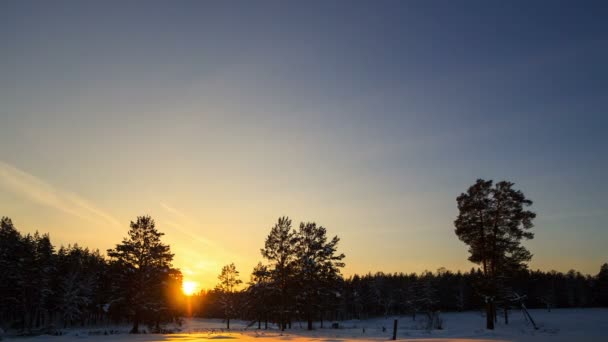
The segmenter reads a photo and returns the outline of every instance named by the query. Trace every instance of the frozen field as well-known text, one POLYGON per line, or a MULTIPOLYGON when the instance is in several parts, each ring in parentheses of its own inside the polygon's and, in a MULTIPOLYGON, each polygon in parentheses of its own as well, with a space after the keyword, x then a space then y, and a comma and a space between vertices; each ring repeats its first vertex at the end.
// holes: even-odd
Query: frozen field
POLYGON ((531 310, 531 314, 539 327, 536 331, 524 318, 519 310, 511 311, 510 323, 507 327, 499 320, 494 332, 483 329, 485 321, 479 312, 447 313, 442 315, 444 329, 429 331, 421 329, 422 322, 415 322, 409 317, 392 317, 363 320, 357 320, 340 322, 341 329, 318 328, 313 331, 305 331, 305 324, 296 323, 292 329, 282 333, 275 329, 257 330, 257 324, 247 329, 244 322, 235 321, 231 323, 232 332, 224 331, 225 324, 220 320, 186 319, 180 333, 164 335, 143 334, 139 335, 127 335, 128 327, 110 327, 120 332, 112 335, 103 335, 104 327, 69 330, 62 336, 12 337, 4 340, 25 342, 82 341, 100 342, 109 341, 129 342, 142 341, 194 341, 231 340, 264 342, 265 341, 287 341, 298 342, 317 341, 321 342, 378 341, 385 341, 391 339, 393 319, 399 319, 398 340, 403 341, 413 340, 420 341, 559 341, 608 341, 608 309, 557 309, 550 312, 543 310, 531 310))

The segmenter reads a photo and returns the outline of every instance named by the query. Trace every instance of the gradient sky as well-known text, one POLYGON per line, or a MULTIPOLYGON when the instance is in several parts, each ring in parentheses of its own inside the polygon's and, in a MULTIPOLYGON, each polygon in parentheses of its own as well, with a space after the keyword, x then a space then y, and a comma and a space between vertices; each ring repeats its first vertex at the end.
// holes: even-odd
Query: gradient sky
POLYGON ((400 1, 215 1, 73 1, 0 1, 0 215, 9 216, 22 232, 47 231, 56 245, 75 243, 104 251, 120 241, 137 215, 152 214, 176 256, 175 265, 204 288, 213 286, 223 264, 235 262, 245 281, 259 259, 266 234, 279 216, 289 215, 295 223, 314 220, 342 238, 340 248, 347 256, 345 273, 376 271, 417 272, 441 268, 468 270, 467 247, 455 237, 456 197, 478 178, 512 181, 534 202, 536 238, 526 244, 535 256, 530 267, 597 274, 601 263, 608 261, 608 134, 608 6, 605 1, 400 1))

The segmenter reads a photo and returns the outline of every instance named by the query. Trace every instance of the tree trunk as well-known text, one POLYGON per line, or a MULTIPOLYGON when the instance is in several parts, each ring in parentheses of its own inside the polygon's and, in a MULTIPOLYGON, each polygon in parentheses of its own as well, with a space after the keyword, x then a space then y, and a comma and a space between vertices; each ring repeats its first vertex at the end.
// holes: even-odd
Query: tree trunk
POLYGON ((130 334, 139 334, 139 320, 140 319, 136 318, 133 323, 133 326, 130 332, 130 334))
POLYGON ((308 320, 307 318, 308 326, 308 330, 313 330, 313 321, 311 317, 310 316, 309 314, 308 316, 308 320))
POLYGON ((505 321, 505 325, 508 325, 509 324, 508 313, 508 309, 505 305, 504 310, 504 315, 505 321))
POLYGON ((227 318, 226 323, 227 321, 227 330, 230 330, 230 318, 227 318))
POLYGON ((494 325, 493 310, 491 301, 488 300, 487 304, 486 302, 486 329, 492 330, 494 329, 494 325))

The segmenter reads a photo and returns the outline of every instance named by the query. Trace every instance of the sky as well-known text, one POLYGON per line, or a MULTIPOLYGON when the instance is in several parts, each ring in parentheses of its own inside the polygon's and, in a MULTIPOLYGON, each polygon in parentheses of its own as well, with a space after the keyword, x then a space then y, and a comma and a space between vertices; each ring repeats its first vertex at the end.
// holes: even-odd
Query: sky
POLYGON ((512 181, 535 203, 535 238, 525 243, 534 255, 530 268, 597 274, 601 264, 608 261, 608 184, 604 178, 608 173, 608 5, 602 1, 201 1, 1 1, 0 12, 0 216, 9 216, 21 232, 48 231, 55 246, 77 243, 104 252, 121 241, 136 216, 151 215, 175 254, 174 265, 202 288, 213 288, 223 265, 234 262, 245 282, 260 257, 265 238, 278 217, 287 215, 295 222, 314 221, 341 238, 339 250, 346 254, 344 274, 375 272, 418 272, 445 267, 452 270, 470 270, 466 246, 455 236, 456 198, 479 178, 512 181))

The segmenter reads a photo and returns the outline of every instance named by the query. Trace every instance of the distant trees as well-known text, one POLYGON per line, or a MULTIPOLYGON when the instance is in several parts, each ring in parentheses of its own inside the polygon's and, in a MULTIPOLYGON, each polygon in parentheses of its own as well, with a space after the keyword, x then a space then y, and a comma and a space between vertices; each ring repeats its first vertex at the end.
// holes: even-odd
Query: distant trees
POLYGON ((140 322, 154 323, 157 330, 163 315, 167 313, 169 306, 168 299, 164 290, 164 285, 170 281, 171 271, 171 263, 173 256, 168 245, 163 244, 160 239, 163 234, 156 229, 154 220, 149 216, 139 216, 135 222, 131 222, 127 237, 113 249, 108 250, 110 261, 118 265, 116 295, 113 301, 123 301, 128 309, 133 323, 131 333, 139 333, 139 326, 140 322))
POLYGON ((92 252, 85 248, 75 246, 61 247, 57 253, 55 266, 58 272, 63 275, 58 281, 58 289, 55 294, 59 310, 62 314, 63 327, 66 327, 77 323, 82 325, 102 321, 105 313, 104 306, 110 299, 111 287, 106 260, 96 251, 92 252))
POLYGON ((227 329, 230 329, 230 319, 237 314, 236 308, 237 304, 237 299, 235 291, 238 285, 239 285, 243 282, 239 278, 239 274, 234 263, 232 263, 223 267, 221 273, 218 277, 220 281, 216 288, 220 295, 220 299, 223 309, 227 326, 227 329))
MULTIPOLYGON (((291 229, 291 221, 286 217, 280 219, 270 232, 262 252, 268 263, 259 263, 254 269, 245 291, 237 291, 240 279, 233 263, 224 267, 219 277, 220 283, 216 289, 198 293, 190 298, 195 315, 203 317, 227 317, 227 327, 230 320, 238 318, 261 322, 275 323, 284 330, 291 319, 304 320, 322 320, 363 319, 375 316, 406 315, 428 317, 432 329, 438 323, 436 311, 472 310, 481 307, 487 296, 487 274, 483 270, 483 263, 467 272, 454 273, 442 268, 434 273, 425 271, 421 274, 383 273, 356 275, 343 279, 340 273, 344 257, 337 249, 338 237, 329 238, 325 229, 313 223, 301 223, 298 230, 291 229), (226 293, 233 293, 233 305, 227 305, 226 293)), ((171 267, 172 255, 168 246, 161 242, 162 233, 158 232, 151 218, 144 216, 131 223, 128 237, 108 253, 110 258, 77 245, 55 248, 47 234, 21 234, 8 217, 0 218, 0 329, 31 333, 50 332, 58 327, 128 322, 133 323, 139 310, 139 324, 144 323, 159 331, 159 323, 169 321, 186 309, 181 290, 182 273, 171 267)), ((556 308, 608 306, 608 262, 602 265, 597 276, 584 275, 573 270, 563 273, 555 271, 531 271, 524 267, 509 267, 496 263, 498 291, 508 286, 509 291, 526 296, 525 303, 528 308, 556 308)), ((499 233, 499 250, 507 251, 508 239, 499 233)), ((495 260, 516 260, 509 252, 495 260)))
POLYGON ((25 304, 22 294, 25 288, 22 288, 23 282, 23 270, 20 266, 22 257, 26 253, 24 243, 25 242, 21 235, 15 228, 11 219, 7 217, 2 217, 0 221, 0 268, 3 272, 0 272, 0 322, 12 324, 15 322, 25 323, 25 304))
POLYGON ((430 272, 425 272, 418 277, 418 281, 413 284, 414 288, 414 295, 412 299, 416 302, 416 306, 418 309, 426 314, 430 322, 433 318, 434 313, 438 308, 439 301, 438 280, 442 278, 440 273, 436 277, 430 272))
POLYGON ((23 235, 17 231, 11 219, 3 216, 0 221, 0 330, 16 329, 25 333, 50 332, 58 327, 67 327, 78 324, 82 326, 113 321, 118 323, 130 319, 134 324, 133 332, 137 332, 140 321, 159 328, 159 324, 173 318, 183 308, 179 306, 181 293, 181 271, 171 268, 172 255, 168 246, 160 242, 161 233, 155 229, 153 220, 148 216, 143 216, 132 222, 128 237, 114 249, 108 251, 109 260, 99 253, 76 245, 61 246, 56 252, 48 234, 35 233, 23 235))
MULTIPOLYGON (((291 319, 305 320, 342 319, 361 319, 376 316, 410 314, 416 319, 416 313, 423 313, 426 328, 436 328, 442 325, 436 311, 459 311, 476 309, 486 301, 486 274, 478 267, 464 273, 454 273, 441 267, 436 273, 408 274, 401 273, 356 275, 344 280, 339 273, 344 256, 337 251, 338 237, 328 238, 326 229, 313 223, 301 223, 297 230, 292 229, 290 218, 281 217, 271 230, 266 240, 262 254, 269 263, 260 263, 254 268, 246 290, 238 295, 248 304, 246 310, 239 311, 239 316, 230 316, 257 321, 260 329, 262 321, 277 323, 280 329, 287 328, 291 319)), ((585 277, 576 272, 561 273, 553 272, 529 271, 525 268, 495 264, 495 269, 500 270, 499 289, 509 286, 510 291, 527 296, 526 305, 531 308, 546 307, 546 289, 554 287, 556 295, 555 307, 590 306, 597 305, 597 301, 589 301, 593 293, 599 293, 598 278, 585 277)), ((196 314, 202 317, 220 317, 225 314, 221 291, 217 289, 196 297, 198 310, 196 314)), ((518 260, 508 252, 496 260, 518 260)), ((518 251, 505 243, 499 242, 503 251, 518 251)), ((499 232, 496 237, 507 239, 499 232)))
POLYGON ((234 308, 234 298, 242 298, 240 314, 244 317, 256 319, 259 329, 263 319, 266 328, 269 320, 278 324, 281 331, 291 326, 292 318, 308 320, 308 329, 312 329, 312 322, 316 319, 323 319, 323 313, 327 311, 335 314, 341 304, 340 292, 343 281, 340 269, 345 266, 342 260, 345 256, 337 251, 339 240, 337 236, 329 238, 326 229, 313 222, 301 223, 298 230, 292 229, 292 221, 287 217, 280 217, 268 234, 261 252, 268 264, 259 263, 253 270, 248 286, 243 292, 235 293, 234 289, 240 282, 234 263, 223 267, 219 278, 220 282, 214 290, 200 295, 194 299, 204 304, 195 304, 200 309, 198 314, 207 317, 212 317, 220 311, 226 319, 228 329, 230 320, 238 313, 234 308))
MULTIPOLYGON (((479 282, 483 282, 483 272, 476 268, 466 272, 441 271, 437 272, 424 272, 420 274, 386 273, 355 275, 345 279, 340 295, 343 300, 339 307, 340 317, 344 319, 362 319, 377 316, 412 314, 416 312, 428 317, 434 311, 457 311, 476 310, 485 303, 484 296, 477 290, 479 282)), ((552 308, 593 307, 603 306, 597 297, 592 296, 600 289, 601 280, 598 275, 592 277, 583 275, 578 272, 570 271, 565 273, 553 271, 546 272, 523 269, 515 273, 509 281, 510 286, 518 295, 526 295, 525 303, 527 308, 546 308, 546 294, 553 288, 555 292, 554 302, 550 304, 552 308)))
POLYGON ((60 291, 57 285, 57 279, 62 279, 56 268, 56 255, 48 235, 41 235, 37 232, 32 235, 28 234, 23 236, 18 232, 10 218, 2 217, 0 223, 0 328, 15 327, 28 332, 36 328, 50 323, 57 306, 55 297, 60 291))
POLYGON ((601 267, 599 272, 597 276, 597 281, 595 291, 595 297, 598 304, 602 306, 608 306, 608 263, 604 263, 601 267))
POLYGON ((77 323, 82 325, 99 322, 110 318, 103 306, 109 302, 109 281, 107 277, 108 268, 105 259, 96 251, 90 251, 77 245, 62 247, 56 252, 48 235, 36 233, 23 236, 17 230, 9 218, 3 217, 0 221, 0 291, 0 328, 5 329, 11 328, 26 332, 44 331, 53 326, 61 326, 66 327, 77 323))
POLYGON ((338 285, 342 279, 340 268, 344 267, 343 259, 345 254, 337 254, 337 247, 339 239, 336 235, 329 241, 325 228, 313 222, 301 223, 298 231, 292 230, 292 221, 287 217, 281 217, 271 230, 265 242, 265 248, 261 249, 262 256, 269 261, 269 265, 265 267, 261 265, 256 268, 255 282, 250 285, 256 287, 249 292, 259 292, 262 283, 267 290, 271 288, 276 292, 279 298, 279 302, 277 306, 280 327, 283 331, 290 322, 295 313, 303 314, 308 323, 308 329, 312 329, 312 322, 316 315, 324 310, 327 304, 334 302, 336 295, 339 291, 338 285), (269 279, 265 284, 259 281, 264 278, 269 279))
POLYGON ((514 183, 503 181, 493 186, 493 181, 487 181, 480 179, 457 198, 459 214, 454 223, 456 235, 469 246, 469 260, 482 266, 483 282, 479 288, 480 292, 484 297, 486 304, 487 329, 493 329, 496 312, 496 300, 505 284, 504 283, 513 273, 525 268, 532 255, 521 243, 521 239, 533 239, 533 234, 527 230, 533 227, 532 221, 537 214, 525 209, 533 203, 520 191, 513 189, 514 183))

